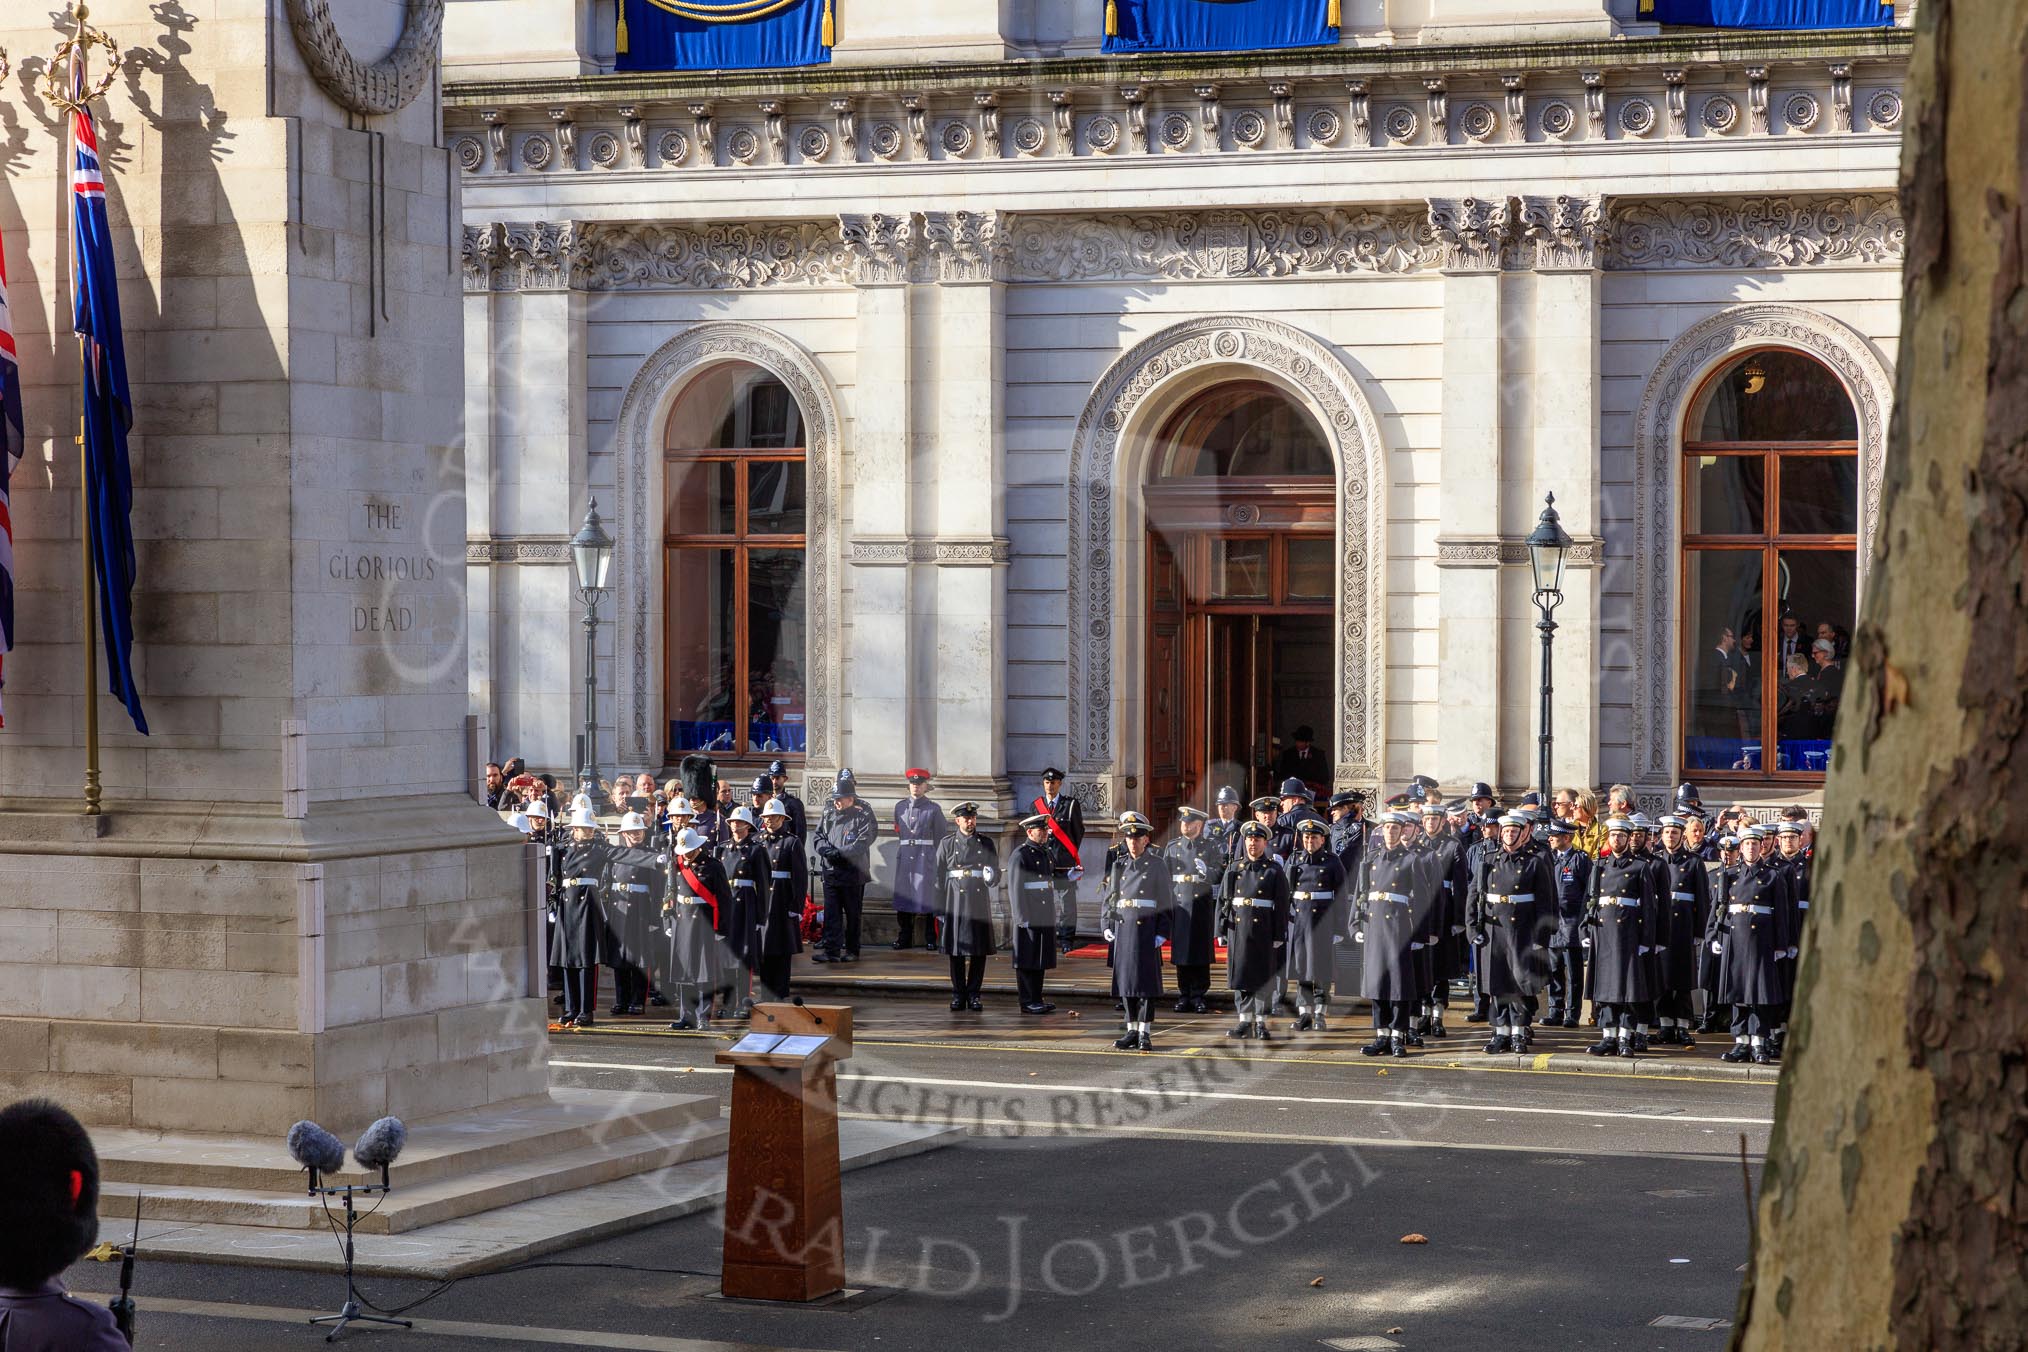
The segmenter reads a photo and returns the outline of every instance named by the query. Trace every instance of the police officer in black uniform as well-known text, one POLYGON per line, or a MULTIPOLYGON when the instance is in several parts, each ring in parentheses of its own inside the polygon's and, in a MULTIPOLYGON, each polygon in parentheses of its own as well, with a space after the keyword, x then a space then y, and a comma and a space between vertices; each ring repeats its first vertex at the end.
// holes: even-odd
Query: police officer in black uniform
POLYGON ((996 949, 993 931, 993 898, 999 878, 998 859, 992 843, 977 833, 978 804, 970 801, 957 804, 951 811, 956 831, 942 839, 937 848, 934 875, 938 880, 939 949, 949 958, 952 993, 951 1010, 982 1010, 981 993, 986 960, 996 949))
POLYGON ((1120 1049, 1151 1050, 1152 1009, 1163 992, 1161 947, 1172 931, 1174 893, 1169 861, 1151 846, 1153 825, 1140 812, 1129 812, 1121 815, 1118 830, 1125 847, 1109 870, 1103 931, 1113 948, 1115 990, 1126 1005, 1126 1033, 1114 1045, 1120 1049))
POLYGON ((1286 872, 1270 853, 1271 833, 1267 825, 1251 820, 1238 828, 1239 848, 1227 864, 1216 893, 1222 901, 1221 928, 1228 941, 1227 982, 1234 994, 1238 1020, 1228 1036, 1269 1040, 1267 1017, 1271 1013, 1272 991, 1282 966, 1291 916, 1290 888, 1286 872))
POLYGON ((1492 1036, 1484 1049, 1487 1054, 1525 1051, 1531 1038, 1535 999, 1547 974, 1547 939, 1555 924, 1555 877, 1545 851, 1531 839, 1531 819, 1515 811, 1499 819, 1499 850, 1487 863, 1482 886, 1475 894, 1467 923, 1469 940, 1478 951, 1482 987, 1491 1003, 1492 1036))
POLYGON ((804 801, 789 789, 786 763, 780 759, 774 759, 769 765, 767 771, 773 798, 782 802, 789 815, 789 831, 800 841, 806 838, 808 833, 808 813, 804 801))
POLYGON ((1334 972, 1334 946, 1345 938, 1349 929, 1348 881, 1337 855, 1329 847, 1329 826, 1313 812, 1299 817, 1295 825, 1297 847, 1288 867, 1292 912, 1286 952, 1289 977, 1297 983, 1297 1016, 1292 1031, 1325 1031, 1334 972))
POLYGON ((1221 848, 1206 837, 1207 816, 1201 810, 1185 805, 1178 809, 1178 837, 1162 851, 1170 866, 1174 908, 1170 961, 1175 970, 1178 996, 1173 1009, 1180 1013, 1209 1013, 1210 967, 1216 955, 1217 904, 1214 893, 1225 863, 1221 848))
POLYGON ((1410 1018, 1429 990, 1420 956, 1434 890, 1422 856, 1403 844, 1413 818, 1405 811, 1390 811, 1381 817, 1380 840, 1368 844, 1355 888, 1352 938, 1365 946, 1360 994, 1372 1002, 1375 1037, 1361 1049, 1363 1055, 1406 1057, 1410 1018))
POLYGON ((1582 944, 1582 926, 1588 902, 1590 876, 1595 861, 1573 843, 1574 829, 1569 819, 1554 819, 1547 829, 1555 889, 1555 927, 1549 942, 1548 1010, 1544 1026, 1578 1027, 1584 998, 1585 949, 1582 944))
POLYGON ((1237 790, 1228 785, 1220 788, 1215 796, 1213 814, 1205 829, 1205 836, 1218 850, 1222 860, 1229 860, 1239 849, 1238 831, 1243 823, 1240 816, 1241 801, 1237 790))
POLYGON ((857 796, 856 780, 851 769, 841 769, 836 777, 833 794, 814 837, 814 847, 822 865, 824 886, 824 949, 811 960, 818 962, 850 962, 859 960, 864 890, 870 875, 870 855, 879 828, 872 808, 857 796))
POLYGON ((1657 933, 1660 904, 1648 858, 1631 850, 1632 822, 1620 816, 1606 822, 1609 853, 1594 867, 1584 926, 1589 950, 1591 994, 1600 1016, 1600 1041, 1586 1050, 1597 1056, 1630 1056, 1642 1048, 1636 1044, 1636 1022, 1654 998, 1653 966, 1648 957, 1657 933))
POLYGON ((1051 848, 1048 814, 1038 812, 1021 821, 1022 837, 1013 843, 1006 868, 1010 918, 1014 925, 1012 965, 1015 969, 1021 1012, 1038 1016, 1056 1011, 1056 1005, 1043 999, 1044 973, 1056 966, 1058 955, 1055 851, 1051 848))
POLYGON ((1732 879, 1723 905, 1714 909, 1709 945, 1720 959, 1718 996, 1732 1007, 1733 1047, 1720 1058, 1732 1062, 1774 1063, 1778 1056, 1769 1042, 1780 1007, 1791 994, 1783 964, 1793 958, 1795 937, 1790 929, 1794 908, 1789 871, 1767 857, 1767 828, 1758 825, 1748 828, 1740 840, 1741 863, 1737 876, 1732 879))

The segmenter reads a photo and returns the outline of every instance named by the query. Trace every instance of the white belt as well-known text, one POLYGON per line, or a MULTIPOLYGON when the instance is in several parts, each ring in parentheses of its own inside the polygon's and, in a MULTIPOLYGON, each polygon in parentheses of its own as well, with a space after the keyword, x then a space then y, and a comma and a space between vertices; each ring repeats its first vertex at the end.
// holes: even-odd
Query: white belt
POLYGON ((1694 894, 1686 892, 1671 892, 1671 899, 1679 901, 1695 901, 1694 894))
POLYGON ((564 886, 594 886, 599 883, 599 879, 595 877, 579 877, 564 880, 564 886))
POLYGON ((1048 881, 1033 881, 1022 884, 1024 890, 1032 890, 1053 891, 1053 884, 1048 881))
POLYGON ((1513 905, 1523 903, 1531 903, 1535 900, 1534 895, 1530 894, 1488 894, 1488 901, 1495 905, 1513 905))
POLYGON ((1258 908, 1273 908, 1276 904, 1275 899, 1263 898, 1238 898, 1234 900, 1234 905, 1258 908))
POLYGON ((1769 906, 1741 904, 1730 904, 1727 909, 1730 914, 1749 913, 1760 915, 1769 915, 1773 914, 1773 908, 1769 906))
POLYGON ((948 871, 948 877, 955 879, 974 878, 984 878, 984 869, 953 869, 948 871))
POLYGON ((773 870, 769 876, 773 879, 787 880, 792 876, 791 871, 785 870, 773 870))
POLYGON ((621 885, 622 890, 638 893, 648 893, 651 889, 648 884, 640 883, 629 883, 621 885))
POLYGON ((707 899, 692 897, 680 897, 675 899, 675 904, 689 906, 705 906, 711 904, 707 899))
POLYGON ((1369 900, 1376 901, 1385 901, 1403 905, 1411 904, 1411 898, 1405 894, 1390 892, 1373 891, 1369 893, 1369 900))
POLYGON ((1123 899, 1116 901, 1116 908, 1121 909, 1129 909, 1138 908, 1151 909, 1156 907, 1157 903, 1151 899, 1123 899))
POLYGON ((1638 908, 1641 904, 1640 899, 1624 897, 1602 897, 1598 900, 1602 906, 1616 906, 1624 908, 1638 908))
POLYGON ((1192 873, 1177 873, 1171 875, 1172 882, 1179 883, 1194 883, 1199 881, 1199 875, 1192 873))
POLYGON ((1292 899, 1301 901, 1320 900, 1332 900, 1335 896, 1335 890, 1325 891, 1296 891, 1292 893, 1292 899))
POLYGON ((925 839, 904 839, 899 842, 903 847, 914 846, 931 846, 936 844, 936 841, 925 839))
POLYGON ((1810 904, 1807 900, 1795 902, 1798 910, 1809 910, 1810 904))

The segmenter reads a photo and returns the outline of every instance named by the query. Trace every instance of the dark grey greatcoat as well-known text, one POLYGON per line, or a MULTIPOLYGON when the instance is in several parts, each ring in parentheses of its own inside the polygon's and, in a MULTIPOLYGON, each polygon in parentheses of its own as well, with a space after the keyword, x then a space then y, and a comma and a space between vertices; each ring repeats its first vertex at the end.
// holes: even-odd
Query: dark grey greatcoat
POLYGON ((787 829, 779 833, 762 832, 758 837, 765 863, 764 888, 756 911, 753 954, 755 959, 801 952, 800 920, 809 885, 807 857, 801 838, 787 829))
POLYGON ((592 967, 608 961, 607 924, 601 898, 612 850, 603 840, 572 842, 563 847, 556 894, 556 922, 551 931, 549 961, 556 966, 571 968, 592 967))
POLYGON ((1776 957, 1794 942, 1792 927, 1793 905, 1789 869, 1762 859, 1750 867, 1743 866, 1731 883, 1726 898, 1714 915, 1712 937, 1721 947, 1718 985, 1713 997, 1722 1004, 1777 1006, 1792 998, 1787 962, 1776 957))
POLYGON ((1162 853, 1169 863, 1175 910, 1171 939, 1171 963, 1176 966, 1211 965, 1216 957, 1217 902, 1214 894, 1225 863, 1220 847, 1201 834, 1195 839, 1179 838, 1169 844, 1162 853))
POLYGON ((759 959, 758 934, 771 865, 758 833, 750 832, 744 842, 729 839, 717 849, 717 856, 726 875, 732 897, 725 933, 726 948, 733 959, 751 968, 759 959))
POLYGON ((893 906, 897 913, 932 914, 937 909, 941 888, 935 865, 937 848, 952 829, 940 806, 926 797, 919 799, 911 797, 899 800, 894 806, 892 820, 898 839, 893 886, 893 906))
POLYGON ((998 856, 991 842, 981 835, 959 832, 943 838, 935 856, 935 876, 939 879, 938 912, 941 921, 938 950, 949 956, 989 956, 995 951, 992 902, 998 873, 998 856))
POLYGON ((1059 919, 1055 893, 1056 853, 1047 838, 1039 845, 1022 836, 1013 847, 1007 865, 1008 912, 1014 928, 1012 965, 1018 970, 1050 970, 1056 966, 1058 957, 1056 927, 1059 919))
POLYGON ((1556 927, 1556 871, 1544 849, 1524 840, 1515 851, 1501 850, 1486 857, 1481 886, 1474 889, 1473 910, 1466 922, 1470 941, 1479 948, 1481 991, 1493 998, 1533 996, 1543 988, 1548 974, 1547 944, 1556 927))
POLYGON ((1174 903, 1169 859, 1152 847, 1137 859, 1123 850, 1109 871, 1103 927, 1113 932, 1114 992, 1122 998, 1159 998, 1163 993, 1161 948, 1171 931, 1174 903))
POLYGON ((672 855, 669 865, 670 885, 665 907, 664 928, 670 946, 666 979, 679 984, 716 986, 731 963, 731 954, 724 942, 724 926, 729 922, 732 900, 730 886, 720 862, 704 848, 687 865, 701 887, 694 887, 683 871, 683 862, 672 855))
POLYGON ((1227 988, 1252 993, 1272 984, 1283 962, 1282 949, 1292 915, 1287 874, 1271 855, 1248 861, 1242 851, 1230 860, 1217 891, 1225 911, 1221 927, 1228 936, 1227 988))
POLYGON ((1355 892, 1354 933, 1365 947, 1359 994, 1368 999, 1398 1002, 1424 1000, 1430 985, 1418 956, 1427 926, 1431 892, 1421 852, 1409 847, 1388 848, 1376 840, 1366 848, 1355 892))
POLYGON ((1467 863, 1467 842, 1448 832, 1437 837, 1419 836, 1421 853, 1437 887, 1428 931, 1424 938, 1431 985, 1466 975, 1469 964, 1467 935, 1463 932, 1468 922, 1471 876, 1467 863))
POLYGON ((1656 998, 1652 979, 1654 964, 1638 950, 1651 946, 1659 935, 1661 898, 1656 897, 1651 863, 1646 855, 1608 855, 1600 859, 1593 872, 1591 894, 1584 924, 1592 942, 1588 979, 1595 1003, 1624 1004, 1645 1002, 1656 998))
POLYGON ((1326 847, 1313 853, 1298 849, 1289 862, 1291 917, 1287 943, 1287 970, 1291 981, 1326 984, 1333 978, 1333 939, 1343 939, 1348 933, 1349 910, 1345 875, 1339 858, 1326 847))
POLYGON ((666 854, 654 849, 621 845, 610 847, 607 884, 603 894, 610 946, 606 960, 615 963, 623 962, 646 970, 656 967, 656 942, 665 877, 666 854))

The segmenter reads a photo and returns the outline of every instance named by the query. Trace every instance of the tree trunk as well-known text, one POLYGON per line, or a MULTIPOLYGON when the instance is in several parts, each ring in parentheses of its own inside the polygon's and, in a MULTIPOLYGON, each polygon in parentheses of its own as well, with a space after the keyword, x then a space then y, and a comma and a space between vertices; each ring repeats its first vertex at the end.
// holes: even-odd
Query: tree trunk
POLYGON ((2028 9, 2020 0, 1922 0, 1900 189, 1909 227, 1902 332, 1883 506, 1831 767, 1789 1051, 1757 1216, 1757 1239, 1732 1344, 1741 1349, 2016 1348, 2028 1327, 2028 737, 2028 291, 2025 287, 2028 9))

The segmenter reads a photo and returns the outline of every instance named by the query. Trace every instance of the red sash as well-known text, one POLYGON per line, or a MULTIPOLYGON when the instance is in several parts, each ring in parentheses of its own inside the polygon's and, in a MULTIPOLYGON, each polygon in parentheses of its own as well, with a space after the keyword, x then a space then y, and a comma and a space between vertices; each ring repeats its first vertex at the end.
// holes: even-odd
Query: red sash
POLYGON ((718 903, 715 896, 697 877, 688 864, 678 860, 678 868, 698 898, 707 901, 711 908, 713 930, 721 932, 718 903))
POLYGON ((1081 866, 1078 848, 1070 839, 1060 823, 1046 804, 1046 800, 1039 795, 1034 801, 1033 807, 1048 818, 1050 829, 1056 840, 1071 856, 1074 866, 1081 866))

